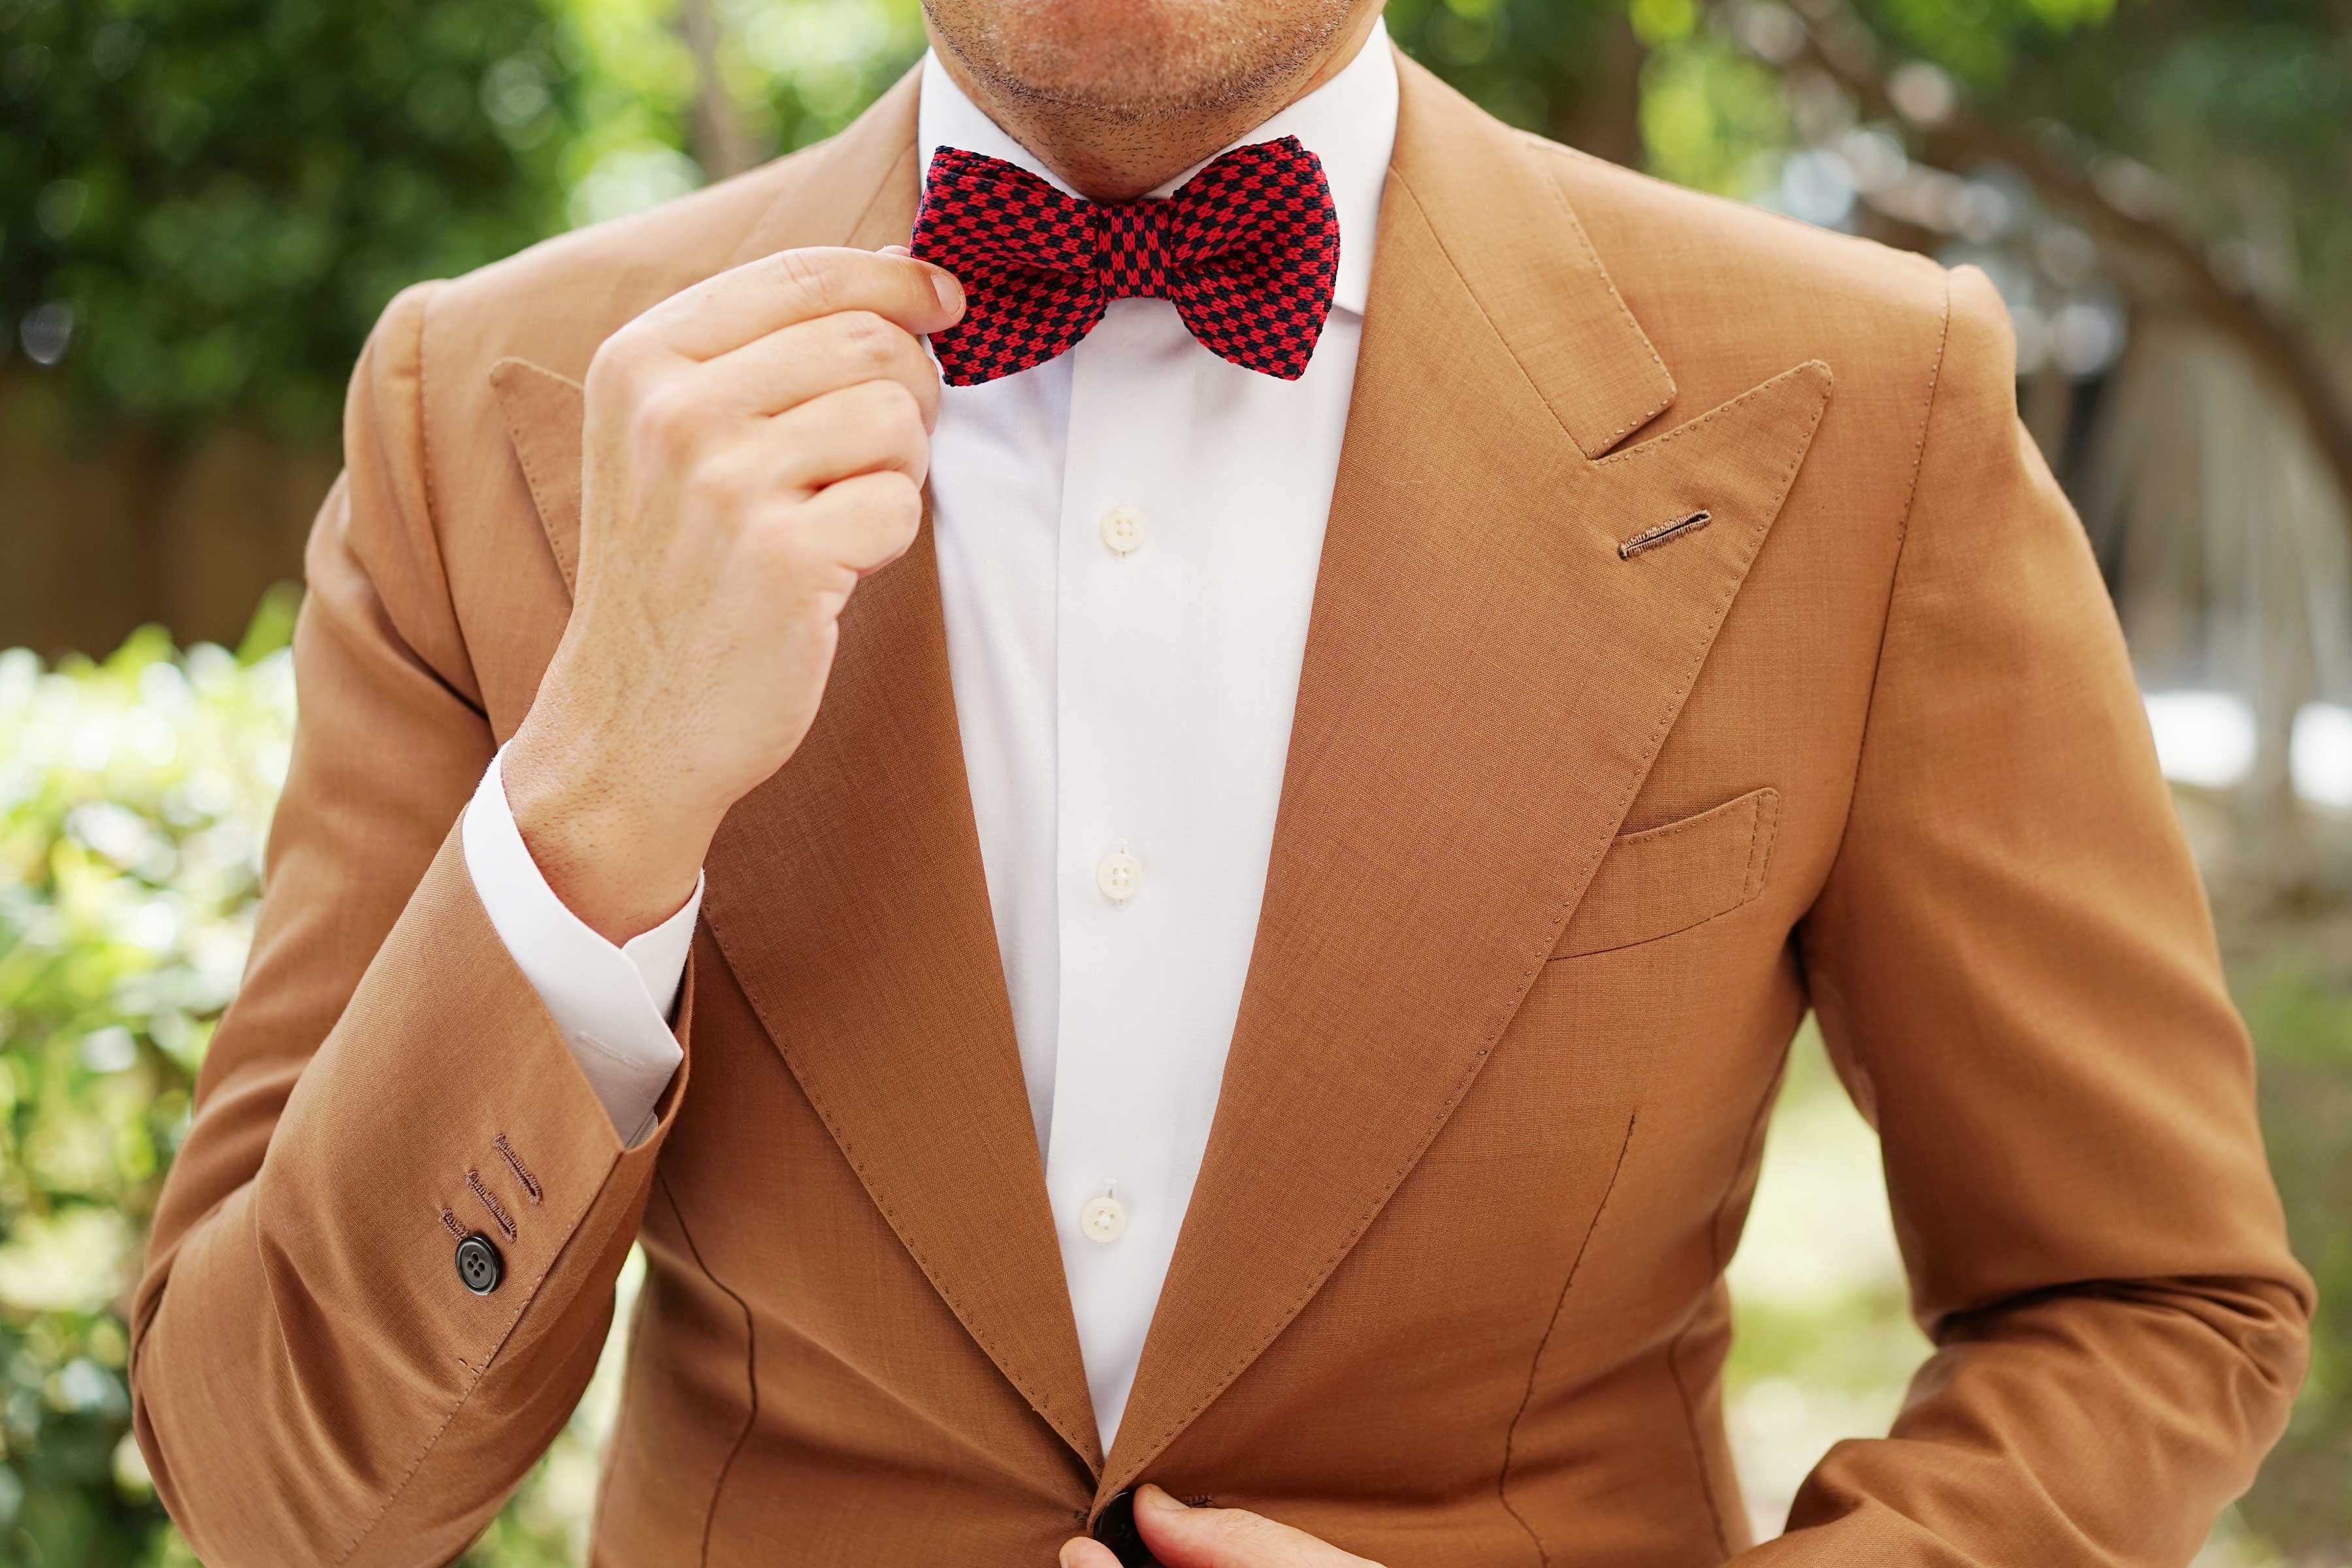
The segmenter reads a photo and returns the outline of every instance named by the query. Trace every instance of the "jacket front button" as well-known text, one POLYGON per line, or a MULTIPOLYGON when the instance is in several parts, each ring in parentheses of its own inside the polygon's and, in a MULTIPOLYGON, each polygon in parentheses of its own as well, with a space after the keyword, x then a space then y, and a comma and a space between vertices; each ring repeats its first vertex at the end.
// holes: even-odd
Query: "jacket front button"
POLYGON ((1093 1538, 1109 1549, 1125 1568, 1160 1568, 1158 1561, 1145 1545, 1134 1522, 1134 1496, 1131 1489, 1118 1492, 1106 1504, 1092 1531, 1093 1538))
POLYGON ((486 1296, 498 1289, 503 1279, 503 1259, 495 1246, 483 1235, 477 1233, 467 1237, 458 1243, 456 1252, 456 1263, 459 1279, 467 1289, 478 1295, 486 1296))

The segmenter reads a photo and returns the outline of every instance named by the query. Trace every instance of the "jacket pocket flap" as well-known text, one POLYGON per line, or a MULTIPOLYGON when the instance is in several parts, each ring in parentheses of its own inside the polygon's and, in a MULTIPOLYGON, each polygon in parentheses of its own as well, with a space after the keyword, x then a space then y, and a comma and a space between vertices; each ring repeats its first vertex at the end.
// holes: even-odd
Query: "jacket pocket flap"
POLYGON ((1780 793, 1768 785, 1689 817, 1614 839, 1574 913, 1552 958, 1559 959, 1607 951, 1674 934, 1739 907, 1756 897, 1764 885, 1780 809, 1780 793))

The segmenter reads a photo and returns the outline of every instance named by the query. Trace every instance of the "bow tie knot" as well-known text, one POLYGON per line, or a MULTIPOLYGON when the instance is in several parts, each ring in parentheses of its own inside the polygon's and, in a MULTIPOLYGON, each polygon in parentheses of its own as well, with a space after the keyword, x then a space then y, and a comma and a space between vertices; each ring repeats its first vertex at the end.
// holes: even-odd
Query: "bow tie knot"
POLYGON ((1292 136, 1233 150, 1210 163, 1171 196, 1101 205, 1068 195, 1013 163, 961 149, 942 146, 933 156, 913 237, 913 254, 955 273, 965 288, 968 311, 959 324, 930 338, 946 382, 971 385, 1034 367, 1074 347, 1100 321, 1110 300, 1139 296, 1168 299, 1202 345, 1236 364, 1286 380, 1303 374, 1330 306, 1339 249, 1337 216, 1319 160, 1292 136))
POLYGON ((1113 298, 1138 297, 1171 298, 1173 287, 1170 272, 1171 258, 1166 238, 1167 203, 1149 200, 1094 206, 1093 213, 1099 237, 1096 269, 1103 287, 1113 298))

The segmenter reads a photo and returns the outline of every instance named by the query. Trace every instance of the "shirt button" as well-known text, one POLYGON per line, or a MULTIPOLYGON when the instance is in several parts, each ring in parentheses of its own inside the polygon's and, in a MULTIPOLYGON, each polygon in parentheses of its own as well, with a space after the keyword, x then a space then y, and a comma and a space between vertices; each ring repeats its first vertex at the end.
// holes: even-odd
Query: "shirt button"
POLYGON ((1097 886, 1103 895, 1117 903, 1124 903, 1139 892, 1143 866, 1139 859, 1123 849, 1107 855, 1097 863, 1097 886))
POLYGON ((461 1281, 469 1291, 486 1297, 499 1288, 503 1277, 503 1261, 496 1247, 483 1235, 477 1233, 467 1237, 459 1242, 456 1250, 456 1266, 461 1281))
POLYGON ((1106 1245, 1115 1241, 1123 1234, 1127 1222, 1125 1207, 1114 1197, 1105 1194, 1090 1199, 1081 1210, 1080 1224, 1082 1231, 1091 1241, 1106 1245))
POLYGON ((1124 557, 1138 549, 1145 538, 1145 522, 1141 514, 1131 507, 1118 506, 1104 514, 1099 526, 1103 542, 1116 553, 1124 557))

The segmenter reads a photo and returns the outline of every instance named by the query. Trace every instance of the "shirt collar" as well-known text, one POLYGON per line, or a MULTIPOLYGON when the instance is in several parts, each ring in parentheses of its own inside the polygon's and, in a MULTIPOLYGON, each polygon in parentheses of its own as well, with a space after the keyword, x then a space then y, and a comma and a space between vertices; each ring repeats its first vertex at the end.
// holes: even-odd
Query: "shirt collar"
MULTIPOLYGON (((1333 304, 1360 315, 1368 294, 1378 216, 1396 131, 1399 86, 1384 21, 1377 18, 1353 59, 1324 84, 1220 150, 1294 135, 1322 161, 1342 236, 1333 304)), ((1066 194, 1076 193, 964 95, 933 53, 924 58, 918 107, 918 135, 925 170, 940 146, 952 146, 1002 159, 1038 175, 1066 194)), ((1157 187, 1150 195, 1166 196, 1205 164, 1205 159, 1157 187)))

